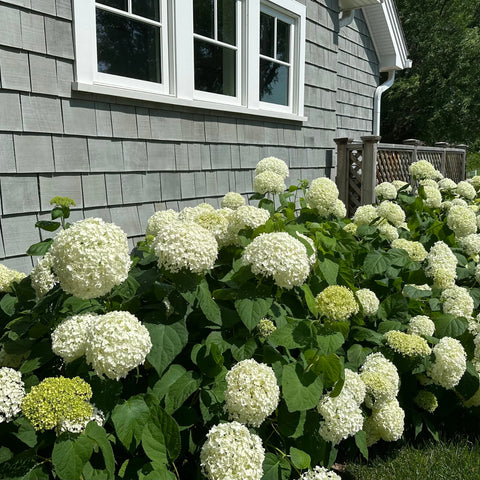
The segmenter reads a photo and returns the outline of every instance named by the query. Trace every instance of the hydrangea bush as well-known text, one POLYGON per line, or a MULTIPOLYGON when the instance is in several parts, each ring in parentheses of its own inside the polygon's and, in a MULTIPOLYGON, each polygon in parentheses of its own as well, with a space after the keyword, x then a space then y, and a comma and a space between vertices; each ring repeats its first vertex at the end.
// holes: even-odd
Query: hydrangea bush
POLYGON ((351 219, 345 217, 345 207, 332 180, 320 178, 284 188, 289 171, 284 161, 270 156, 260 162, 255 172, 256 192, 247 205, 243 196, 230 191, 217 209, 207 204, 155 213, 148 222, 145 239, 128 255, 126 236, 119 227, 94 218, 68 224, 72 200, 56 196, 50 220, 37 221, 37 227, 53 234, 27 251, 38 259, 29 277, 0 265, 0 478, 77 480, 84 479, 160 479, 257 480, 340 479, 332 469, 339 452, 359 452, 368 459, 369 447, 425 435, 437 437, 441 428, 478 425, 480 353, 480 250, 478 181, 454 183, 443 178, 428 162, 411 165, 412 184, 398 181, 377 186, 378 204, 359 207, 351 219))

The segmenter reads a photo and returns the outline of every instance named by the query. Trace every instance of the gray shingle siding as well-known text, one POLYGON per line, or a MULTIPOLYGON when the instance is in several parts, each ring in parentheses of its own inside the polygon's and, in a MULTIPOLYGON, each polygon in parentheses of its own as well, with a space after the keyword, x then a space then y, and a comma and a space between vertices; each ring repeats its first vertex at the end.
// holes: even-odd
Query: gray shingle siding
POLYGON ((354 23, 339 31, 337 0, 307 0, 305 87, 305 113, 309 120, 303 123, 272 118, 243 115, 75 92, 71 87, 74 76, 74 56, 71 0, 0 0, 0 261, 10 267, 28 272, 34 263, 24 254, 29 245, 40 240, 41 236, 34 224, 38 218, 48 218, 49 202, 54 195, 68 195, 78 203, 72 213, 72 220, 94 216, 118 223, 128 233, 132 243, 141 237, 149 217, 155 210, 169 208, 178 209, 205 201, 219 207, 221 197, 231 189, 247 195, 252 192, 253 169, 261 158, 272 155, 283 159, 291 166, 290 183, 296 183, 297 179, 333 175, 335 170, 333 137, 345 135, 358 136, 370 133, 374 90, 378 83, 378 63, 366 25, 360 12, 356 10, 354 23))

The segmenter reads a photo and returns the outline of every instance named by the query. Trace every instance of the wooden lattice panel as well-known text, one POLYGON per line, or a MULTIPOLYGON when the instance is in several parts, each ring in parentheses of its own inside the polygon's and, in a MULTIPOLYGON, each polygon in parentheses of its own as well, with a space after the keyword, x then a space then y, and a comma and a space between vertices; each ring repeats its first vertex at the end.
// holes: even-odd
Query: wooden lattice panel
POLYGON ((457 182, 464 180, 464 169, 463 171, 464 155, 459 152, 448 152, 446 157, 445 170, 445 176, 457 182))
POLYGON ((424 160, 425 160, 431 163, 437 170, 441 171, 442 161, 442 151, 430 151, 418 150, 417 155, 417 161, 424 160))
POLYGON ((402 151, 380 150, 379 148, 377 155, 377 166, 376 175, 378 184, 384 182, 391 182, 394 180, 401 180, 406 182, 410 182, 410 176, 408 170, 412 156, 412 151, 402 151))
POLYGON ((349 162, 349 173, 348 190, 347 215, 352 216, 361 204, 361 190, 362 176, 361 172, 362 168, 362 150, 350 150, 348 158, 349 162))

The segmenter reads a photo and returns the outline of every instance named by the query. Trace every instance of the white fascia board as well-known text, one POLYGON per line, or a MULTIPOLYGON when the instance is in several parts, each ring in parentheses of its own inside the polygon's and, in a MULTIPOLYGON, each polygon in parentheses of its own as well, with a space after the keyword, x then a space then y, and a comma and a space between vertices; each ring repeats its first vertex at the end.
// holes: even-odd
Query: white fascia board
POLYGON ((393 0, 385 0, 382 4, 366 7, 362 9, 363 14, 370 32, 372 39, 379 61, 379 67, 381 72, 393 70, 402 70, 411 67, 411 61, 408 57, 408 50, 398 14, 393 0))
POLYGON ((340 10, 345 11, 351 10, 364 7, 371 5, 375 5, 380 4, 385 0, 339 0, 339 4, 340 10))

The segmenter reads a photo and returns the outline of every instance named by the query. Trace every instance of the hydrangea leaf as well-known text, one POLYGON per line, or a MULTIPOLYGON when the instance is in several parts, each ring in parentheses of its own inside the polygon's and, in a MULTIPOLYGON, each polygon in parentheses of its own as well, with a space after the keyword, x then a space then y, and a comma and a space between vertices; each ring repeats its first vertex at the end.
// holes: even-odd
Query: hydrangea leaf
POLYGON ((169 368, 159 380, 155 384, 153 388, 153 393, 159 400, 163 399, 171 385, 183 375, 187 371, 182 365, 172 364, 169 368))
POLYGON ((170 414, 176 411, 198 388, 201 382, 201 378, 199 374, 188 371, 177 380, 170 388, 165 398, 165 410, 170 414))
POLYGON ((435 312, 431 314, 435 324, 435 336, 439 338, 446 337, 451 337, 456 338, 460 336, 467 330, 468 326, 468 321, 461 317, 456 317, 452 315, 448 314, 440 314, 435 312))
POLYGON ((27 251, 27 255, 34 256, 41 256, 45 255, 50 248, 53 242, 53 239, 46 239, 46 240, 36 243, 30 246, 27 251))
POLYGON ((173 461, 177 458, 180 453, 181 447, 181 441, 179 427, 174 418, 170 416, 167 412, 157 405, 150 408, 153 423, 161 429, 164 439, 169 459, 173 461))
POLYGON ((235 301, 235 308, 245 326, 251 331, 253 330, 261 319, 266 316, 273 302, 273 298, 265 298, 258 297, 254 298, 242 298, 235 301))
POLYGON ((82 471, 85 465, 92 455, 93 449, 93 443, 88 437, 81 435, 76 438, 67 434, 63 434, 56 440, 52 454, 52 462, 56 473, 61 480, 80 480, 82 477, 82 471))
POLYGON ((32 448, 36 445, 37 441, 37 436, 35 430, 29 421, 25 417, 21 416, 15 420, 14 424, 19 426, 18 431, 14 435, 20 440, 28 446, 32 448))
POLYGON ((364 269, 367 276, 371 277, 377 274, 383 274, 387 270, 390 265, 389 261, 385 255, 378 251, 374 251, 369 253, 366 257, 364 261, 364 269))
POLYGON ((283 369, 282 382, 282 392, 289 411, 291 412, 307 410, 315 407, 318 403, 323 392, 323 385, 322 378, 309 371, 305 373, 302 365, 298 363, 294 364, 287 364, 283 369))
POLYGON ((355 443, 361 453, 368 462, 368 456, 367 437, 366 432, 362 430, 361 430, 355 434, 355 443))
POLYGON ((294 447, 290 447, 290 454, 291 460, 293 464, 296 468, 301 470, 303 469, 310 468, 311 458, 307 453, 294 447))
POLYGON ((102 453, 105 465, 106 472, 109 477, 114 477, 115 465, 115 460, 111 444, 108 440, 106 432, 104 428, 99 426, 96 422, 92 421, 87 424, 85 431, 85 434, 91 439, 96 442, 102 453))
POLYGON ((467 362, 467 367, 465 372, 456 388, 456 391, 461 394, 463 398, 467 400, 473 396, 477 392, 479 388, 479 375, 477 371, 471 362, 467 362))
POLYGON ((323 258, 319 263, 319 268, 325 279, 329 285, 337 285, 337 279, 339 271, 339 265, 333 261, 327 258, 323 258))
POLYGON ((291 467, 288 461, 281 457, 279 457, 269 452, 267 452, 263 464, 263 475, 262 480, 288 480, 290 476, 291 467))
POLYGON ((359 344, 354 344, 348 349, 347 354, 347 358, 350 363, 353 367, 358 368, 364 363, 366 358, 368 354, 372 352, 371 348, 366 348, 359 344))
POLYGON ((198 286, 197 295, 199 305, 206 318, 211 322, 217 325, 222 325, 222 321, 220 308, 213 299, 209 289, 208 283, 204 277, 198 286))
POLYGON ((145 452, 155 465, 165 465, 168 463, 166 443, 165 442, 165 438, 161 427, 157 424, 153 422, 148 422, 145 426, 142 433, 142 446, 145 452))

